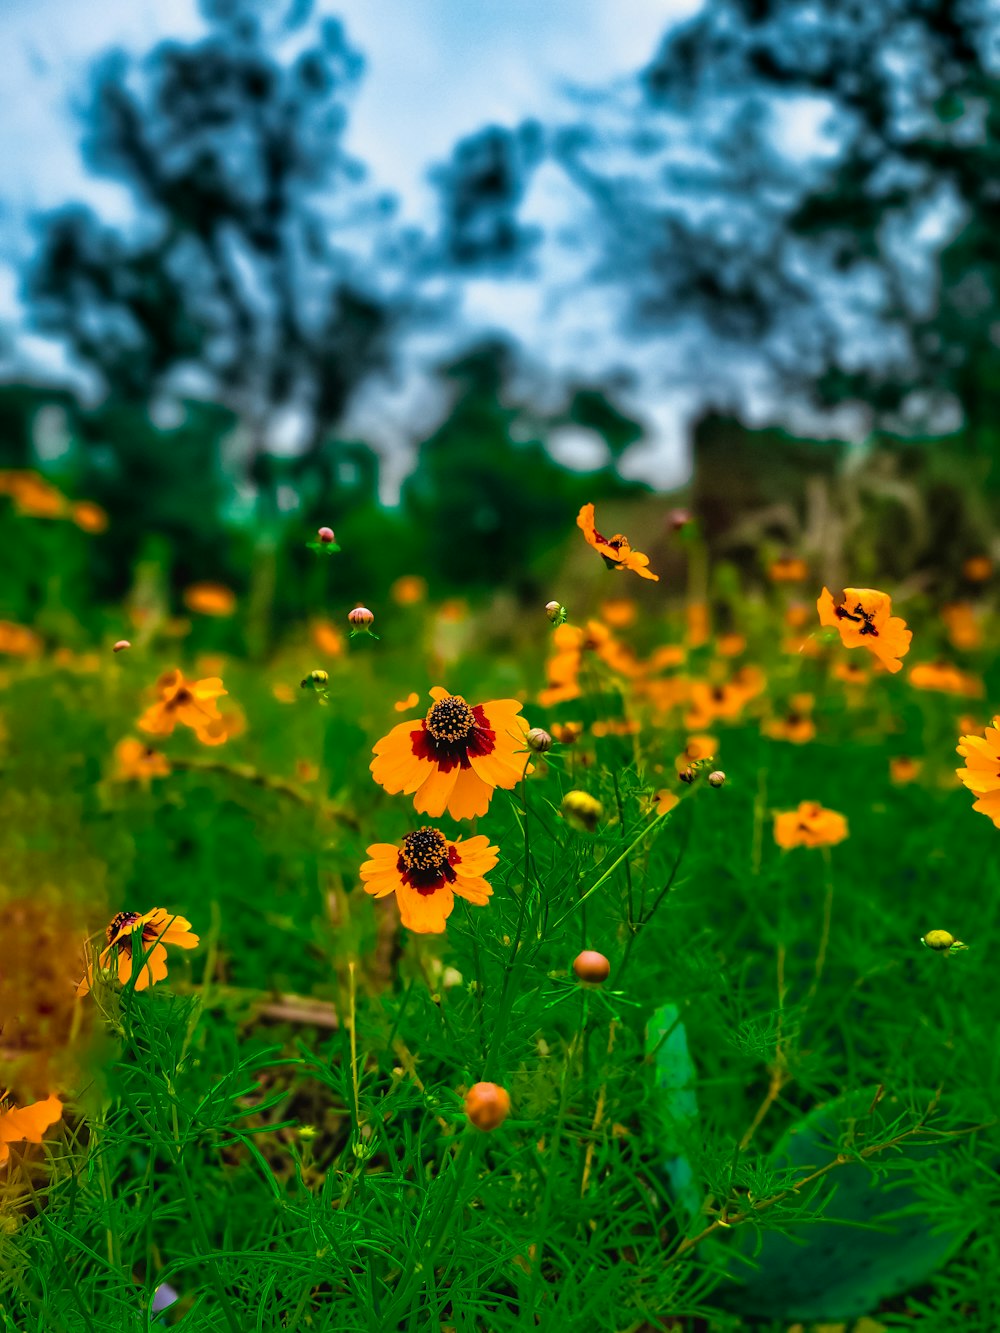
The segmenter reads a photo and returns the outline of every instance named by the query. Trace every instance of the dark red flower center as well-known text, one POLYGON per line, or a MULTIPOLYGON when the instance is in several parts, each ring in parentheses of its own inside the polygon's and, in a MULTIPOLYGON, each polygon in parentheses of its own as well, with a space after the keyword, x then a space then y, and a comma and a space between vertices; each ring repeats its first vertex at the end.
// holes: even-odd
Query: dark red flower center
POLYGON ((404 837, 397 863, 397 869, 404 881, 423 894, 429 894, 455 880, 456 874, 453 867, 459 860, 455 846, 449 843, 439 831, 429 827, 423 827, 404 837))
POLYGON ((853 613, 847 611, 846 606, 841 605, 834 608, 837 619, 847 619, 853 622, 860 623, 859 635, 865 635, 878 636, 878 631, 873 624, 874 618, 874 612, 866 611, 860 601, 855 607, 853 613))
POLYGON ((482 756, 490 754, 495 748, 496 736, 490 725, 482 706, 472 707, 460 696, 446 696, 435 702, 428 712, 420 728, 410 733, 412 752, 418 757, 433 760, 441 770, 446 772, 457 766, 466 769, 470 767, 470 756, 482 756))

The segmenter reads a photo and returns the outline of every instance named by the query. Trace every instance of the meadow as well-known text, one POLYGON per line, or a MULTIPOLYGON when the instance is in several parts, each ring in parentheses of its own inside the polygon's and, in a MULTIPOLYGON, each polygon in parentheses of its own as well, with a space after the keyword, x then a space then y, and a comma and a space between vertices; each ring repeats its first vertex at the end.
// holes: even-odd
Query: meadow
MULTIPOLYGON (((809 554, 762 549, 753 577, 707 555, 697 519, 662 505, 658 543, 687 576, 653 580, 657 562, 593 523, 630 525, 628 504, 596 509, 550 537, 565 552, 547 598, 526 606, 509 591, 433 600, 419 569, 398 568, 389 596, 358 613, 366 589, 344 585, 334 533, 301 532, 321 586, 322 612, 289 625, 266 658, 247 648, 255 608, 218 581, 193 582, 174 605, 138 580, 128 598, 72 621, 62 583, 35 616, 0 622, 1 1049, 0 1310, 5 1333, 152 1330, 502 1333, 506 1330, 648 1330, 998 1328, 998 1250, 997 852, 1000 830, 1000 734, 990 726, 998 638, 993 567, 987 551, 967 557, 947 603, 885 584, 828 589, 809 554)), ((106 515, 27 472, 0 477, 9 549, 45 543, 49 562, 71 584, 75 550, 105 540, 106 515)))

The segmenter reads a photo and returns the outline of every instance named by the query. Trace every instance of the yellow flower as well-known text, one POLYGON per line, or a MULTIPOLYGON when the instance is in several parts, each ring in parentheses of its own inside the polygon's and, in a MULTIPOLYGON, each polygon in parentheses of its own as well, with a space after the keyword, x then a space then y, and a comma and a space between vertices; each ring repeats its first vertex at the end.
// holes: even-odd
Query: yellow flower
POLYGON ((62 1118, 63 1103, 56 1097, 51 1095, 44 1100, 18 1108, 8 1104, 5 1096, 0 1103, 5 1109, 0 1110, 0 1167, 8 1162, 10 1154, 10 1144, 20 1142, 40 1144, 46 1131, 62 1118))
POLYGON ((774 837, 779 846, 786 849, 801 846, 813 848, 834 845, 844 840, 848 835, 848 825, 844 816, 834 811, 826 809, 816 802, 805 801, 800 803, 797 810, 777 813, 774 818, 774 837))
POLYGON ((167 757, 141 741, 127 736, 117 743, 114 751, 115 767, 112 780, 119 782, 137 781, 148 787, 152 778, 169 776, 171 771, 167 757))
POLYGON ((189 586, 183 593, 184 604, 192 611, 199 614, 216 617, 230 617, 236 609, 236 597, 232 590, 225 586, 214 582, 201 582, 189 586))
POLYGON ((219 710, 216 700, 227 693, 217 676, 194 682, 187 682, 178 668, 160 675, 155 685, 159 700, 149 707, 138 721, 139 728, 151 735, 171 735, 178 722, 194 730, 199 740, 207 744, 222 744, 228 737, 226 722, 219 710))
POLYGON ((451 695, 439 686, 429 691, 435 703, 416 727, 412 721, 400 723, 376 743, 370 769, 376 782, 390 793, 414 794, 414 810, 437 818, 447 810, 455 820, 486 814, 494 788, 513 788, 525 772, 527 723, 520 715, 522 704, 510 698, 472 706, 462 697, 451 695))
POLYGON ((360 874, 365 892, 378 899, 395 893, 403 925, 416 933, 443 933, 457 895, 478 906, 485 905, 494 891, 484 877, 497 863, 499 849, 481 835, 465 840, 450 840, 435 828, 423 827, 405 836, 401 844, 375 844, 366 848, 369 859, 361 866, 360 874))
POLYGON ((588 544, 600 554, 609 568, 620 570, 627 569, 648 580, 658 581, 659 576, 648 570, 649 558, 641 552, 633 551, 627 537, 621 534, 606 538, 595 529, 594 522, 594 504, 585 504, 578 514, 577 523, 588 544))
MULTIPOLYGON (((118 981, 123 987, 131 981, 133 973, 133 935, 140 931, 140 951, 145 960, 135 981, 134 990, 143 990, 167 976, 167 947, 194 949, 199 943, 199 937, 192 933, 189 921, 158 906, 142 915, 130 911, 118 912, 106 929, 107 946, 100 956, 99 967, 102 972, 112 970, 112 960, 118 981)), ((93 967, 88 965, 87 974, 77 987, 77 994, 82 996, 91 989, 93 982, 93 967)))
POLYGON ((816 604, 821 624, 837 629, 845 647, 865 647, 878 658, 892 674, 902 669, 901 657, 909 651, 912 635, 903 619, 891 616, 891 599, 887 594, 873 589, 845 588, 843 601, 835 603, 832 595, 825 586, 816 604))

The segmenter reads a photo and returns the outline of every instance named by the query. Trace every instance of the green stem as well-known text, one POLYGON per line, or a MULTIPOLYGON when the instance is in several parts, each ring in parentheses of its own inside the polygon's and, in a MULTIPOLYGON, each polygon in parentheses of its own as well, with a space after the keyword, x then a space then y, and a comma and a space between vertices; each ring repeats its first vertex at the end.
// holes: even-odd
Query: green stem
POLYGON ((586 893, 581 896, 571 909, 554 923, 552 930, 557 930, 579 908, 595 893, 603 886, 614 872, 649 835, 671 816, 669 811, 659 815, 649 823, 586 893))

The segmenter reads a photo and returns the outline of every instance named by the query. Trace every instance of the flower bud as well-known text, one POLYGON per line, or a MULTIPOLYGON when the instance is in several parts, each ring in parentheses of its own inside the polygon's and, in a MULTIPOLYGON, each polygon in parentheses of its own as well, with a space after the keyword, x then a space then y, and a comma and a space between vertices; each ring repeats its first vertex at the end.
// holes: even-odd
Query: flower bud
POLYGON ((697 774, 695 769, 689 766, 683 769, 677 774, 680 781, 687 784, 691 784, 695 781, 697 774))
POLYGON ((721 787, 726 783, 726 776, 724 772, 720 770, 715 770, 708 775, 708 781, 711 786, 716 788, 721 787))
POLYGON ((325 526, 319 529, 317 533, 317 538, 319 542, 325 545, 335 543, 335 534, 332 528, 325 526))
POLYGON ((562 800, 561 807, 563 817, 575 828, 590 832, 594 830, 603 814, 603 807, 601 802, 587 792, 575 790, 567 793, 562 800))
POLYGON ((329 676, 327 671, 320 669, 314 669, 301 683, 301 688, 307 688, 311 685, 317 688, 323 688, 328 684, 329 676))
POLYGON ((602 953, 592 950, 584 950, 575 959, 573 963, 573 969, 578 978, 582 981, 594 984, 599 984, 605 981, 610 973, 610 962, 602 953))
POLYGON ((551 601, 545 605, 545 611, 549 621, 555 625, 563 624, 567 617, 566 609, 557 601, 551 601))
POLYGON ((131 647, 130 641, 122 639, 113 644, 113 650, 116 654, 131 647))
POLYGON ((921 938, 921 943, 926 947, 938 952, 947 954, 953 951, 963 951, 969 947, 958 940, 948 931, 934 928, 921 938))
POLYGON ((465 1098, 465 1111, 470 1122, 484 1132, 495 1130, 506 1120, 510 1111, 510 1097, 506 1090, 491 1082, 478 1082, 470 1088, 465 1098))
POLYGON ((353 609, 348 615, 348 620, 351 626, 356 630, 366 630, 371 626, 374 621, 374 614, 368 609, 360 606, 353 609))
POLYGON ((528 731, 526 739, 529 748, 538 753, 543 753, 549 750, 553 743, 553 738, 547 731, 542 728, 533 728, 528 731))
POLYGON ((682 508, 676 508, 669 511, 667 518, 667 524, 674 532, 679 531, 685 527, 691 522, 692 518, 690 511, 682 508))

